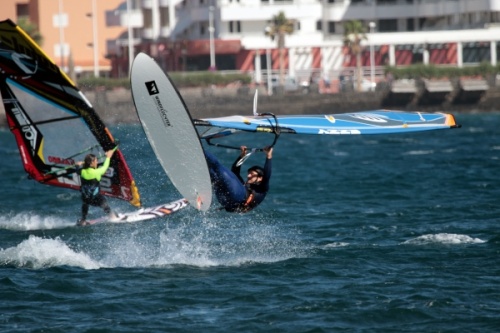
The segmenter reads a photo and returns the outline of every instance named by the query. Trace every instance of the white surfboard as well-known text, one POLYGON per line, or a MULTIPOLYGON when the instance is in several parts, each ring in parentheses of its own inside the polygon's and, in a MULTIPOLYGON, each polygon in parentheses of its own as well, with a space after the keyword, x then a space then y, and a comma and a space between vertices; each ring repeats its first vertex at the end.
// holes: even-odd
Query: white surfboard
POLYGON ((134 212, 124 213, 119 213, 116 218, 111 219, 108 217, 103 217, 92 220, 88 220, 86 225, 92 225, 96 224, 109 222, 110 223, 130 223, 143 221, 153 219, 170 215, 180 210, 188 205, 188 203, 185 199, 181 199, 169 203, 147 208, 142 208, 134 212))
POLYGON ((200 210, 205 211, 209 209, 212 199, 212 188, 207 164, 199 137, 183 99, 169 78, 152 58, 143 53, 139 53, 134 60, 131 71, 131 86, 134 103, 143 128, 158 160, 174 185, 184 198, 194 207, 200 210))

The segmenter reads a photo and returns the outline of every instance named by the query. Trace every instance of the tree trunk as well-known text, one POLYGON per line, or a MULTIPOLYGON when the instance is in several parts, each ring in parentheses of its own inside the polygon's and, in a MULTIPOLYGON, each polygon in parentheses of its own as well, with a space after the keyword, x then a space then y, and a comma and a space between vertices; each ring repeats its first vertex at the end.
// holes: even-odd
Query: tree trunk
POLYGON ((284 87, 285 78, 284 77, 284 71, 285 73, 284 66, 284 41, 285 37, 283 33, 280 32, 278 35, 278 39, 279 57, 279 71, 280 87, 284 87))
POLYGON ((359 92, 361 91, 362 81, 362 76, 361 57, 361 52, 359 52, 356 54, 356 58, 357 76, 357 91, 359 92))

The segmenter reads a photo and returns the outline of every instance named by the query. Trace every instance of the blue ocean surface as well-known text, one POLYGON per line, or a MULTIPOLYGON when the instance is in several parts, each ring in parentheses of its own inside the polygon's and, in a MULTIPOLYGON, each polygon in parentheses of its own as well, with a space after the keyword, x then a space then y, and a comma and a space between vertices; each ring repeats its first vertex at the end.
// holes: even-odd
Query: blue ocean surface
MULTIPOLYGON (((74 227, 80 212, 79 192, 46 186, 27 179, 14 138, 7 128, 0 129, 0 173, 2 177, 0 210, 0 332, 498 332, 500 328, 500 112, 455 115, 461 129, 390 135, 362 136, 314 136, 282 135, 274 150, 271 189, 265 202, 249 214, 232 214, 219 210, 216 202, 206 214, 189 207, 169 217, 131 224, 103 224, 87 227, 74 227)), ((117 138, 138 185, 145 207, 181 198, 158 164, 139 124, 110 126, 111 133, 117 138)), ((239 151, 211 147, 212 151, 228 166, 239 151)), ((128 203, 110 198, 111 207, 120 212, 134 211, 128 203)), ((263 163, 264 155, 257 152, 243 167, 263 163)), ((243 140, 257 146, 262 139, 255 135, 243 140)), ((103 213, 97 208, 90 208, 91 217, 99 217, 103 213)))

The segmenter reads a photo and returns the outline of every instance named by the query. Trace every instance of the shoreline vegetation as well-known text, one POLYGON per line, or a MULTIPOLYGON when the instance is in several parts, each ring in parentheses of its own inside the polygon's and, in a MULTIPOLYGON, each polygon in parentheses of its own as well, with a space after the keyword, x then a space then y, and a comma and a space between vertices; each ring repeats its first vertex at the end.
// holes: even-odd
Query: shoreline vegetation
MULTIPOLYGON (((498 75, 500 75, 500 63, 494 66, 487 62, 483 62, 476 66, 458 67, 427 65, 419 64, 401 67, 387 66, 384 69, 384 77, 388 80, 448 80, 453 81, 462 78, 479 78, 490 82, 498 75)), ((249 73, 240 73, 209 71, 197 71, 193 72, 170 72, 168 75, 175 84, 178 89, 189 88, 206 88, 214 86, 221 87, 237 84, 244 86, 252 85, 253 76, 249 73)), ((124 78, 103 78, 87 77, 76 80, 78 86, 82 91, 89 90, 94 90, 97 86, 101 89, 110 90, 118 88, 130 89, 130 82, 128 77, 124 78)), ((329 80, 334 82, 339 79, 330 75, 329 80)), ((319 72, 313 72, 310 76, 320 77, 319 72)))

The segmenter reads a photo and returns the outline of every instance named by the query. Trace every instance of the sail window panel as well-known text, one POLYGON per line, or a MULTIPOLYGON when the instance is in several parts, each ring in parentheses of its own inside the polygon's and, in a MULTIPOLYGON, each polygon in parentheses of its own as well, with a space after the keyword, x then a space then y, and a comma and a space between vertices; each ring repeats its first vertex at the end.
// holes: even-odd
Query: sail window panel
POLYGON ((89 129, 81 119, 71 119, 60 122, 56 125, 52 123, 40 125, 38 128, 44 139, 44 144, 42 154, 46 164, 61 164, 66 165, 78 161, 83 161, 86 154, 92 153, 99 157, 104 154, 102 149, 93 135, 91 134, 89 129))
POLYGON ((78 115, 76 113, 64 108, 37 94, 12 81, 7 81, 9 87, 20 103, 25 111, 29 116, 32 122, 36 123, 70 117, 78 115))
POLYGON ((42 155, 46 164, 57 164, 56 161, 62 161, 67 164, 72 161, 63 161, 70 158, 76 161, 81 160, 86 154, 91 153, 98 155, 102 154, 102 150, 96 139, 85 122, 74 112, 54 103, 47 99, 30 91, 14 82, 8 82, 11 90, 19 102, 18 107, 29 119, 30 124, 34 125, 43 138, 43 148, 37 153, 42 155))

